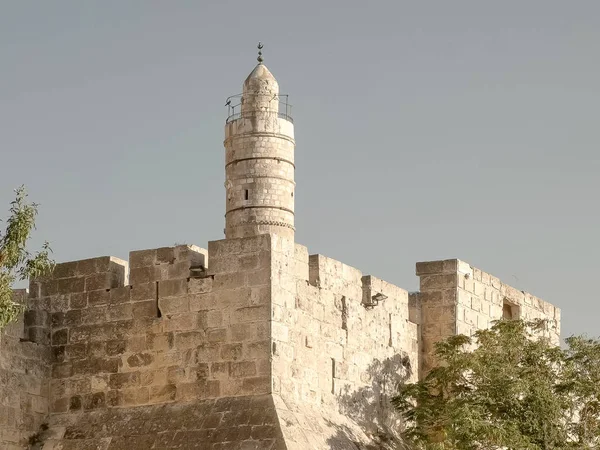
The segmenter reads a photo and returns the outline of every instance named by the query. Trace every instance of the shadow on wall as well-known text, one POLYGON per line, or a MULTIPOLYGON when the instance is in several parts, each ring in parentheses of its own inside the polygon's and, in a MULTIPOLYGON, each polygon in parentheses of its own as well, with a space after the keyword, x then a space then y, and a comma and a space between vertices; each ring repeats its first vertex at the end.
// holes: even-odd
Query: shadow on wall
POLYGON ((372 441, 368 444, 363 444, 353 431, 347 427, 332 423, 328 424, 336 430, 336 434, 330 437, 327 442, 331 450, 349 450, 349 445, 354 445, 353 450, 392 450, 408 449, 400 437, 403 428, 400 415, 395 411, 391 403, 391 398, 398 393, 398 386, 406 382, 412 374, 412 369, 409 357, 404 354, 399 354, 383 360, 374 360, 363 375, 370 384, 351 392, 348 385, 338 398, 340 414, 357 424, 372 441))

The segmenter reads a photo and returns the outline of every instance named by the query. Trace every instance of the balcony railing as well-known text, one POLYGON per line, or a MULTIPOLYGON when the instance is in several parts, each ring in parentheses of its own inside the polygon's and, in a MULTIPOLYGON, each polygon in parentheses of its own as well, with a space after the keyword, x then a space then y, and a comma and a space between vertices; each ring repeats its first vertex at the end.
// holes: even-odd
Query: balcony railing
MULTIPOLYGON (((242 94, 237 95, 227 98, 226 105, 228 108, 228 115, 226 120, 226 124, 242 118, 249 118, 255 116, 255 111, 250 111, 242 112, 242 94)), ((273 114, 277 114, 277 117, 293 123, 293 119, 291 113, 292 106, 288 101, 288 94, 281 94, 276 97, 278 97, 279 111, 276 113, 272 111, 273 114)), ((260 115, 269 114, 270 111, 259 111, 260 115)))

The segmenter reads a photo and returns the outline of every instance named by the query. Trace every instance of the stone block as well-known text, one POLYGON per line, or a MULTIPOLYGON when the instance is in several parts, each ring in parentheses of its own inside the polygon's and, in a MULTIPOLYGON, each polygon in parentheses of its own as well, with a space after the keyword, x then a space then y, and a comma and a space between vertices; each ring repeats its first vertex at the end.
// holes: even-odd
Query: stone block
POLYGON ((83 406, 84 410, 90 410, 97 409, 105 407, 106 403, 105 394, 104 392, 97 392, 99 393, 88 394, 83 397, 83 406))
POLYGON ((202 278, 191 278, 188 282, 188 294, 199 294, 211 292, 213 283, 213 277, 209 277, 202 278))
POLYGON ((55 399, 51 405, 50 412, 58 413, 67 412, 69 408, 70 402, 70 398, 58 398, 60 399, 55 399))
POLYGON ((229 363, 227 362, 218 362, 214 363, 210 363, 210 373, 211 377, 216 378, 227 378, 229 375, 229 363))
POLYGON ((158 308, 162 315, 168 315, 186 313, 190 311, 188 297, 185 295, 177 297, 160 297, 158 303, 158 308))
POLYGON ((86 376, 104 373, 113 374, 118 372, 121 360, 117 358, 90 357, 82 360, 76 360, 72 362, 72 371, 73 375, 86 375, 86 376))
POLYGON ((107 342, 106 343, 106 354, 109 356, 117 356, 123 354, 127 349, 127 340, 112 340, 107 342))
POLYGON ((87 307, 87 297, 88 297, 87 293, 75 293, 70 295, 69 306, 72 309, 81 309, 87 307))
POLYGON ((252 322, 254 321, 269 320, 270 316, 270 309, 266 306, 254 306, 250 307, 237 308, 233 312, 232 319, 232 323, 252 322))
POLYGON ((149 403, 161 403, 174 401, 176 397, 177 389, 176 385, 170 384, 159 386, 150 386, 149 391, 149 403))
POLYGON ((478 313, 469 308, 465 308, 464 311, 464 320, 468 325, 476 327, 478 322, 477 321, 478 313))
MULTIPOLYGON (((438 259, 438 261, 416 262, 416 275, 419 276, 423 275, 440 274, 444 273, 444 261, 438 259)), ((454 270, 446 270, 449 272, 453 272, 454 270)), ((450 261, 455 261, 454 259, 450 261)))
POLYGON ((130 283, 134 286, 136 285, 149 283, 157 281, 161 277, 157 276, 157 266, 149 266, 147 267, 132 268, 130 271, 130 283))
POLYGON ((152 317, 158 317, 158 306, 156 301, 142 301, 138 302, 132 304, 132 311, 133 317, 137 318, 152 317))
POLYGON ((143 405, 149 403, 149 389, 146 387, 140 387, 136 388, 124 389, 119 392, 118 402, 120 406, 128 406, 143 405))
POLYGON ((254 361, 241 361, 239 362, 230 362, 229 367, 229 373, 231 377, 236 378, 242 378, 253 377, 257 375, 256 365, 254 361))
POLYGON ((216 361, 220 359, 220 345, 215 343, 201 343, 195 350, 193 359, 195 364, 199 364, 212 361, 216 361))
POLYGON ((269 376, 265 376, 258 377, 244 378, 242 384, 242 392, 247 395, 265 394, 271 392, 271 380, 269 376))
POLYGON ((58 379, 71 377, 72 373, 72 363, 68 362, 70 363, 66 363, 54 364, 52 367, 52 378, 58 379))
MULTIPOLYGON (((37 283, 39 287, 39 297, 48 297, 53 296, 58 294, 58 280, 52 279, 44 280, 37 283)), ((36 289, 32 289, 33 292, 36 289)), ((34 283, 36 282, 31 282, 34 283)))
POLYGON ((128 303, 131 299, 132 286, 124 286, 122 287, 112 288, 108 291, 109 295, 109 304, 119 304, 128 303))
POLYGON ((109 303, 110 295, 110 291, 104 289, 101 290, 92 291, 87 293, 88 297, 88 304, 91 306, 95 306, 104 305, 109 303))
POLYGON ((65 328, 57 330, 53 330, 51 338, 51 342, 53 346, 59 345, 63 345, 67 344, 68 340, 68 334, 69 330, 66 328, 65 328))
POLYGON ((110 375, 108 386, 112 389, 120 389, 127 388, 136 387, 140 385, 140 372, 130 372, 128 373, 115 373, 110 375))
POLYGON ((68 360, 74 360, 83 359, 88 356, 88 348, 87 344, 83 343, 79 343, 77 344, 71 344, 65 346, 65 355, 68 360))
POLYGON ((206 342, 206 335, 204 331, 195 330, 197 331, 179 332, 174 333, 174 346, 178 349, 183 350, 196 347, 206 342))
POLYGON ((217 380, 202 380, 189 383, 182 383, 177 385, 177 393, 176 397, 178 401, 185 401, 197 399, 214 398, 220 396, 220 382, 217 380))
POLYGON ((70 293, 83 292, 85 289, 85 277, 72 277, 70 278, 58 279, 58 292, 64 295, 70 293))
POLYGON ((218 296, 212 293, 204 293, 200 294, 188 294, 189 305, 190 311, 197 311, 208 310, 222 307, 221 306, 221 303, 217 300, 218 296))
POLYGON ((238 360, 242 358, 243 352, 243 344, 239 343, 234 343, 232 344, 223 344, 220 348, 220 358, 225 361, 234 361, 238 360))
POLYGON ((158 290, 159 298, 166 297, 181 296, 187 294, 187 279, 181 279, 179 280, 172 280, 160 281, 158 284, 158 290))
POLYGON ((493 288, 497 289, 501 289, 502 284, 499 278, 490 275, 490 283, 493 288))
POLYGON ((89 326, 81 326, 77 327, 70 328, 69 338, 69 342, 71 343, 86 342, 90 339, 91 331, 89 326))
POLYGON ((453 274, 431 275, 427 275, 421 276, 420 281, 420 287, 421 291, 435 290, 442 289, 449 289, 458 287, 458 274, 452 273, 453 274))
POLYGON ((24 322, 25 326, 29 327, 34 326, 46 327, 50 325, 50 315, 47 311, 41 310, 29 310, 24 312, 24 322))
POLYGON ((143 336, 137 335, 139 336, 127 336, 125 340, 126 340, 126 352, 144 352, 147 348, 146 339, 146 335, 141 335, 143 336))
POLYGON ((459 260, 457 260, 457 265, 456 269, 458 273, 465 275, 467 275, 472 278, 473 278, 473 268, 467 263, 463 261, 459 260))
POLYGON ((73 261, 69 262, 60 263, 56 264, 53 272, 51 275, 52 277, 57 279, 62 278, 69 278, 74 277, 78 275, 77 264, 78 266, 78 261, 73 261))
POLYGON ((263 250, 270 251, 271 249, 271 242, 272 236, 268 234, 261 235, 244 238, 232 239, 227 239, 216 241, 210 241, 208 244, 208 253, 211 258, 229 254, 246 254, 258 252, 263 250))
POLYGON ((485 295, 485 285, 479 281, 474 280, 473 285, 473 292, 476 296, 480 297, 484 297, 485 295))
POLYGON ((139 352, 141 353, 136 353, 129 356, 126 361, 128 366, 132 368, 143 367, 151 365, 154 361, 155 357, 153 354, 146 352, 139 352))
POLYGON ((158 351, 167 351, 174 348, 174 334, 171 332, 167 333, 155 334, 149 334, 146 336, 147 346, 149 350, 158 351))
POLYGON ((119 286, 119 281, 118 277, 114 274, 110 272, 104 273, 98 273, 85 277, 85 291, 91 291, 105 289, 115 288, 119 286))
POLYGON ((243 324, 238 324, 230 329, 232 341, 238 342, 245 341, 252 341, 256 340, 257 336, 256 331, 256 325, 252 323, 247 323, 243 324))
POLYGON ((162 385, 167 384, 167 368, 161 368, 156 370, 146 371, 140 373, 140 382, 142 386, 158 385, 162 385))
POLYGON ((107 315, 107 306, 98 306, 85 309, 81 311, 81 323, 85 325, 88 324, 102 324, 106 323, 107 315))
POLYGON ((288 342, 289 338, 289 328, 285 325, 281 323, 272 321, 271 327, 272 339, 284 342, 288 342))
POLYGON ((129 255, 129 264, 131 269, 135 269, 150 266, 154 266, 157 262, 157 249, 151 249, 147 250, 130 251, 129 255))
POLYGON ((173 315, 169 317, 163 317, 162 319, 163 331, 167 332, 176 331, 182 331, 195 329, 197 328, 198 320, 196 314, 187 313, 185 314, 181 314, 173 315))
POLYGON ((133 309, 132 304, 115 304, 117 305, 112 305, 108 307, 107 312, 107 320, 110 321, 131 320, 133 317, 132 313, 133 309))
POLYGON ((216 328, 212 329, 208 329, 206 332, 206 337, 208 342, 225 342, 227 339, 227 331, 229 331, 225 328, 216 328))
POLYGON ((225 274, 218 274, 214 275, 213 288, 215 290, 236 289, 242 287, 246 285, 246 274, 242 273, 229 273, 225 274))

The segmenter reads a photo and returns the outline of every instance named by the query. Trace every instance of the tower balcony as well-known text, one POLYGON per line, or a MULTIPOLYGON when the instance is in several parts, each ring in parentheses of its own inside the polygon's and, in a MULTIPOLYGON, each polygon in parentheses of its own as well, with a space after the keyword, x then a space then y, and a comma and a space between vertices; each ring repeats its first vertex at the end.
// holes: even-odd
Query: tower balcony
POLYGON ((277 108, 244 111, 242 107, 243 101, 242 94, 227 97, 226 105, 228 108, 228 113, 226 121, 226 124, 244 118, 249 118, 258 116, 265 117, 265 115, 272 114, 278 118, 283 119, 293 124, 292 112, 292 105, 289 103, 287 94, 280 94, 276 96, 277 104, 276 102, 277 108))

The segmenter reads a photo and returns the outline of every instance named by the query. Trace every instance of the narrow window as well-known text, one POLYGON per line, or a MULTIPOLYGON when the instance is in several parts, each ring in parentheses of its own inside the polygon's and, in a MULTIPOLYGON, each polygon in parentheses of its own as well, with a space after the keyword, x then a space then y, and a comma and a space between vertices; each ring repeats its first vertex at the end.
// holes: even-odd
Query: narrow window
POLYGON ((246 189, 244 192, 244 199, 247 200, 249 199, 249 191, 246 189))
POLYGON ((157 316, 158 318, 162 317, 162 313, 160 309, 159 302, 159 283, 160 282, 156 281, 155 286, 155 297, 157 316))
POLYGON ((388 346, 391 347, 393 346, 392 331, 392 315, 393 314, 389 313, 389 319, 388 323, 389 329, 389 337, 388 346))
POLYGON ((336 362, 334 358, 331 358, 332 379, 331 389, 331 393, 334 394, 335 394, 335 381, 336 373, 335 369, 336 367, 336 362))
POLYGON ((342 329, 347 331, 348 330, 347 323, 347 312, 346 297, 342 296, 341 302, 342 306, 341 317, 342 322, 341 327, 342 329))

